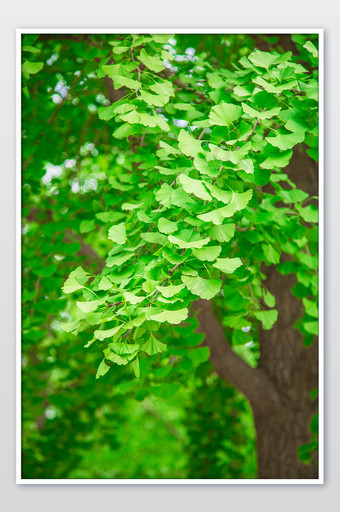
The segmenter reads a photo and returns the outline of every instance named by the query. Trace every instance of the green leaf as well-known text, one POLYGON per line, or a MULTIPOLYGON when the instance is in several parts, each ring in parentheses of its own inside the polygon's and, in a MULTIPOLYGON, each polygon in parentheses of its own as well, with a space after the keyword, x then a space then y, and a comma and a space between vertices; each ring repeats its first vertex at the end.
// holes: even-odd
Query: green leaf
POLYGON ((123 356, 119 355, 114 352, 110 352, 110 349, 106 349, 108 350, 104 350, 105 358, 110 361, 118 365, 127 365, 129 362, 134 356, 129 356, 127 355, 123 356))
POLYGON ((192 293, 199 296, 200 298, 208 300, 212 299, 219 291, 223 282, 219 279, 204 279, 198 276, 194 277, 182 275, 181 280, 189 290, 192 293))
POLYGON ((127 291, 124 291, 124 296, 127 302, 134 305, 141 302, 146 298, 144 297, 138 296, 134 294, 127 291))
POLYGON ((222 243, 225 242, 229 242, 233 237, 235 233, 235 225, 233 224, 223 224, 221 225, 211 226, 209 229, 208 233, 211 238, 218 241, 222 243))
POLYGON ((242 262, 240 258, 236 257, 237 258, 218 258, 214 264, 212 265, 227 274, 233 273, 236 269, 242 265, 242 262))
POLYGON ((125 114, 120 117, 121 120, 126 122, 130 124, 136 124, 141 123, 141 117, 137 110, 133 110, 125 114))
POLYGON ((218 176, 219 171, 215 170, 209 162, 204 158, 198 155, 197 154, 194 158, 194 165, 195 167, 200 173, 214 178, 218 176))
POLYGON ((278 311, 274 309, 272 310, 271 310, 255 312, 254 315, 262 324, 264 330, 270 330, 273 326, 277 320, 278 316, 278 311))
POLYGON ((116 326, 116 327, 106 330, 96 330, 94 333, 95 338, 102 341, 102 340, 113 337, 121 328, 121 326, 116 326))
POLYGON ((175 232, 178 228, 177 222, 174 222, 167 219, 163 217, 160 217, 158 221, 158 228, 161 233, 169 234, 175 232))
POLYGON ((149 55, 148 54, 144 48, 143 48, 140 53, 139 58, 140 62, 145 65, 148 69, 157 73, 163 70, 165 66, 164 66, 163 62, 160 58, 156 57, 153 57, 149 55))
POLYGON ((207 182, 203 182, 209 190, 212 196, 216 199, 226 204, 229 204, 232 198, 232 192, 229 190, 224 190, 214 185, 207 182))
POLYGON ((116 139, 121 139, 125 137, 128 137, 134 133, 135 133, 136 129, 136 128, 131 125, 127 124, 129 123, 124 123, 124 124, 117 128, 113 133, 113 137, 118 138, 116 139))
POLYGON ((318 51, 314 44, 310 41, 307 41, 303 46, 308 52, 312 53, 313 57, 317 58, 318 56, 318 51))
POLYGON ((95 214, 96 218, 105 223, 113 223, 123 218, 124 216, 125 215, 119 212, 109 211, 107 212, 100 212, 95 214))
POLYGON ((24 61, 24 62, 22 65, 22 71, 25 76, 29 77, 29 75, 38 73, 43 67, 44 63, 42 62, 34 62, 24 61))
POLYGON ((128 253, 130 254, 120 254, 113 256, 108 257, 106 261, 107 267, 117 266, 121 266, 122 265, 127 261, 134 256, 133 253, 128 253))
POLYGON ((304 322, 303 325, 305 331, 309 333, 317 336, 318 334, 318 322, 316 321, 311 321, 309 322, 304 322))
POLYGON ((168 242, 168 240, 166 236, 161 234, 162 233, 154 232, 148 232, 144 233, 141 233, 141 238, 147 242, 152 243, 154 243, 162 245, 166 245, 168 242))
POLYGON ((162 82, 157 82, 151 85, 150 86, 150 90, 154 92, 159 95, 172 96, 174 95, 174 90, 172 82, 165 80, 162 82))
POLYGON ((220 253, 222 248, 219 246, 206 246, 200 249, 193 249, 193 255, 198 259, 202 261, 211 261, 209 262, 216 260, 220 253))
POLYGON ((127 242, 126 231, 125 223, 123 222, 113 226, 109 229, 108 236, 108 238, 114 242, 120 245, 124 244, 127 242))
POLYGON ((207 222, 211 222, 217 225, 222 225, 224 219, 232 216, 235 212, 243 209, 248 203, 252 196, 252 190, 250 189, 243 193, 239 193, 233 192, 232 199, 228 205, 224 207, 213 210, 205 214, 198 215, 199 219, 207 222))
POLYGON ((265 52, 258 50, 253 51, 248 57, 251 62, 256 66, 258 67, 262 67, 266 69, 269 69, 275 62, 278 59, 279 55, 274 55, 268 52, 265 52))
POLYGON ((128 88, 133 90, 137 90, 141 88, 142 84, 138 81, 121 75, 115 75, 111 77, 113 81, 115 88, 118 89, 124 86, 128 88))
POLYGON ((267 157, 260 165, 261 168, 270 170, 275 168, 276 167, 281 167, 283 168, 287 166, 292 156, 292 150, 288 150, 286 151, 281 151, 275 154, 272 154, 267 157))
POLYGON ((68 278, 65 282, 62 289, 65 294, 73 293, 73 292, 83 288, 83 284, 79 283, 78 279, 82 279, 88 277, 88 273, 84 271, 82 267, 80 266, 70 273, 68 278))
POLYGON ((156 286, 156 288, 164 297, 169 298, 173 297, 174 296, 178 293, 184 288, 184 284, 180 284, 181 285, 156 286))
POLYGON ((161 342, 159 342, 150 332, 150 337, 148 341, 142 346, 141 350, 142 350, 151 356, 152 355, 166 351, 167 345, 161 342))
POLYGON ((303 131, 285 134, 277 132, 277 136, 269 136, 264 139, 272 145, 284 151, 292 148, 299 143, 303 142, 306 134, 303 131))
POLYGON ((162 251, 163 256, 172 264, 176 265, 186 260, 187 256, 186 254, 180 255, 176 254, 176 252, 174 252, 174 250, 167 248, 169 247, 164 247, 162 251))
POLYGON ((140 366, 139 359, 137 356, 137 358, 132 361, 131 361, 130 365, 132 368, 134 372, 136 378, 139 378, 140 376, 140 366))
POLYGON ((280 253, 277 251, 275 249, 272 245, 268 244, 262 244, 261 246, 267 263, 272 264, 278 264, 280 261, 280 253))
POLYGON ((185 320, 188 315, 188 311, 187 307, 182 309, 176 310, 166 310, 158 314, 153 315, 149 318, 158 322, 167 322, 171 324, 178 324, 185 320))
POLYGON ((76 304, 77 306, 82 312, 87 313, 91 312, 96 310, 101 301, 97 300, 92 300, 94 301, 89 301, 81 302, 77 301, 76 304))
POLYGON ((197 197, 203 200, 211 200, 211 196, 210 196, 202 182, 202 181, 190 178, 189 176, 182 174, 177 177, 177 179, 181 184, 185 192, 194 194, 197 197))
POLYGON ((68 332, 76 331, 79 326, 79 322, 77 319, 76 321, 70 322, 66 322, 61 324, 61 327, 63 331, 68 332))
POLYGON ((114 352, 119 355, 132 355, 137 353, 140 349, 140 348, 139 344, 135 343, 130 343, 122 342, 124 343, 119 343, 113 342, 115 343, 109 343, 108 347, 109 346, 110 350, 114 352))
POLYGON ((257 111, 248 105, 244 103, 242 103, 242 107, 245 113, 249 115, 250 117, 255 118, 261 120, 270 119, 275 116, 281 111, 281 107, 276 107, 272 109, 268 110, 257 111))
POLYGON ((201 144, 201 142, 197 140, 189 134, 183 129, 181 129, 178 138, 179 143, 179 147, 183 153, 187 156, 195 157, 196 156, 202 151, 201 144))
POLYGON ((305 298, 301 300, 302 301, 304 305, 307 316, 308 315, 315 318, 318 318, 318 304, 305 298))
POLYGON ((163 183, 160 188, 155 194, 155 196, 156 200, 164 206, 166 207, 170 206, 171 202, 171 198, 173 190, 172 189, 167 183, 163 183))
POLYGON ((169 101, 169 97, 168 95, 160 94, 154 95, 156 94, 151 94, 142 90, 141 90, 140 94, 142 99, 149 105, 159 107, 163 107, 169 101))
POLYGON ((318 221, 318 209, 316 205, 311 204, 305 207, 300 206, 302 205, 297 205, 295 206, 298 211, 305 222, 312 223, 317 223, 318 221))
POLYGON ((190 229, 182 229, 176 236, 170 235, 168 237, 169 241, 174 244, 183 249, 192 248, 196 248, 198 249, 209 243, 210 239, 209 237, 202 239, 198 233, 190 229))
POLYGON ((142 205, 142 203, 130 203, 126 202, 122 204, 121 209, 124 210, 130 211, 135 209, 139 209, 142 205))
POLYGON ((210 124, 214 125, 225 126, 230 127, 234 122, 240 118, 243 112, 241 107, 237 105, 223 102, 213 107, 212 108, 209 115, 210 124))
POLYGON ((113 286, 111 282, 107 277, 103 276, 100 281, 98 285, 98 290, 107 290, 111 288, 113 286))
POLYGON ((109 366, 105 363, 105 359, 103 359, 100 364, 97 371, 96 375, 96 379, 100 378, 108 372, 110 368, 110 366, 109 366))

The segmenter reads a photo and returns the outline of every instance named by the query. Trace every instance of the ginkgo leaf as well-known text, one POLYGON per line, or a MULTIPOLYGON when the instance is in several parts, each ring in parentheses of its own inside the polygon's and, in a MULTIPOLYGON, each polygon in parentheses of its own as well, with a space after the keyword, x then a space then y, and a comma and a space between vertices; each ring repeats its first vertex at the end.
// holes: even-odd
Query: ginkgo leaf
POLYGON ((142 48, 139 57, 140 62, 145 65, 148 69, 157 73, 163 70, 165 66, 164 65, 162 61, 159 57, 155 57, 148 55, 148 54, 144 48, 142 48))
POLYGON ((126 243, 127 239, 126 234, 126 230, 125 223, 123 222, 116 225, 110 227, 108 234, 108 238, 114 242, 121 245, 126 243))
POLYGON ((71 275, 65 282, 62 288, 62 291, 66 294, 72 293, 83 288, 83 285, 78 282, 75 277, 71 277, 71 275))
POLYGON ((184 174, 180 174, 177 179, 181 184, 185 192, 194 194, 197 197, 203 200, 211 200, 211 197, 204 185, 200 180, 190 178, 190 177, 184 174))
POLYGON ((151 356, 152 355, 166 351, 167 345, 159 341, 151 334, 149 340, 145 343, 144 344, 141 349, 142 350, 151 356))
POLYGON ((277 132, 276 136, 269 136, 264 139, 273 146, 277 147, 283 151, 287 150, 292 148, 299 143, 303 142, 306 134, 302 131, 297 132, 290 132, 285 134, 277 132))
POLYGON ((174 244, 183 249, 192 248, 200 248, 209 243, 210 239, 209 237, 202 239, 198 233, 192 230, 188 229, 182 229, 176 236, 170 235, 168 237, 169 241, 174 244))
POLYGON ((229 242, 233 237, 235 233, 235 225, 233 224, 223 224, 221 225, 215 225, 210 227, 208 233, 211 237, 213 239, 223 243, 224 242, 229 242))
POLYGON ((242 262, 240 258, 236 257, 237 258, 218 258, 214 264, 213 262, 213 266, 217 268, 223 272, 228 274, 233 273, 236 269, 242 265, 242 262))
POLYGON ((168 240, 166 236, 161 234, 162 233, 154 232, 147 232, 145 233, 141 233, 141 238, 147 242, 152 243, 161 244, 159 245, 164 245, 168 243, 168 240))
POLYGON ((124 296, 127 302, 134 305, 141 302, 145 299, 145 297, 141 297, 127 291, 125 291, 124 294, 124 296))
POLYGON ((219 279, 205 279, 198 276, 195 277, 182 275, 181 280, 189 290, 194 294, 199 296, 200 298, 208 300, 212 299, 219 291, 223 282, 219 279))
POLYGON ((306 49, 311 53, 312 53, 313 57, 317 58, 318 56, 318 51, 317 49, 311 41, 308 41, 302 46, 306 49))
POLYGON ((91 312, 96 310, 98 306, 102 301, 96 300, 92 300, 94 301, 86 301, 82 302, 78 301, 76 303, 77 306, 82 312, 87 313, 91 312))
POLYGON ((274 153, 269 155, 261 164, 260 162, 260 167, 264 169, 269 169, 269 170, 273 169, 277 167, 283 168, 287 166, 291 158, 293 153, 292 150, 288 150, 284 151, 280 151, 274 154, 274 153))
POLYGON ((261 322, 263 326, 263 329, 267 330, 271 329, 277 320, 278 316, 278 311, 274 309, 272 310, 271 310, 255 312, 254 315, 261 322))
POLYGON ((178 229, 178 225, 177 222, 174 222, 167 219, 163 217, 160 217, 157 224, 158 228, 161 233, 169 234, 174 232, 178 229))
POLYGON ((200 249, 193 249, 193 255, 198 259, 202 261, 214 261, 219 255, 221 251, 221 246, 206 246, 200 249))
POLYGON ((151 94, 145 91, 141 90, 140 94, 142 99, 149 105, 151 105, 159 107, 163 107, 169 100, 169 96, 164 94, 151 94))
POLYGON ((111 288, 113 286, 110 280, 105 276, 103 276, 100 281, 98 285, 98 290, 107 290, 111 288))
POLYGON ((105 363, 105 359, 103 359, 100 364, 97 371, 96 375, 96 379, 100 378, 108 372, 110 368, 110 366, 109 366, 105 363))
POLYGON ((108 257, 106 261, 107 267, 118 266, 120 266, 134 256, 131 253, 129 254, 120 254, 113 256, 108 257))
POLYGON ((119 343, 115 342, 113 343, 109 343, 108 347, 109 346, 110 350, 120 355, 130 355, 134 354, 140 350, 140 348, 139 344, 135 343, 131 343, 121 342, 119 343))
POLYGON ((112 78, 115 88, 117 89, 123 86, 133 90, 137 90, 140 89, 142 84, 138 81, 121 75, 113 75, 112 78))
POLYGON ((248 203, 252 196, 252 190, 250 189, 243 193, 238 193, 234 192, 232 198, 230 202, 227 206, 213 210, 205 214, 198 215, 198 218, 204 221, 211 222, 217 225, 223 224, 224 219, 232 216, 235 212, 240 210, 244 208, 248 203))
POLYGON ((103 340, 107 338, 113 337, 121 328, 121 326, 120 325, 111 329, 103 330, 96 330, 94 333, 95 338, 99 340, 103 340))
POLYGON ((156 286, 156 288, 164 297, 169 298, 173 297, 174 296, 178 293, 184 288, 184 284, 180 284, 181 285, 156 286))
POLYGON ((68 294, 83 288, 83 285, 86 281, 88 279, 83 279, 89 277, 88 273, 80 266, 77 267, 77 268, 70 273, 68 278, 65 282, 62 289, 64 293, 68 294), (82 284, 78 281, 79 279, 83 281, 83 284, 82 284))
POLYGON ((241 107, 237 105, 223 102, 218 105, 214 106, 211 110, 209 116, 210 124, 230 127, 232 123, 233 123, 240 118, 243 112, 241 107))
POLYGON ((201 142, 197 140, 183 129, 181 129, 178 138, 179 143, 179 147, 183 153, 187 156, 191 156, 193 157, 197 156, 198 153, 202 151, 201 144, 201 142))
POLYGON ((150 90, 156 93, 157 94, 169 96, 173 96, 174 92, 173 84, 169 81, 165 80, 161 82, 157 82, 151 85, 150 86, 150 90))
POLYGON ((266 119, 270 119, 275 116, 281 111, 281 107, 276 107, 272 109, 268 110, 258 111, 253 108, 250 106, 244 103, 242 103, 242 107, 245 113, 249 115, 250 117, 255 118, 262 120, 266 119))
POLYGON ((219 175, 219 170, 215 169, 214 168, 212 164, 203 157, 199 155, 196 155, 193 160, 195 168, 202 174, 215 178, 219 175))
POLYGON ((256 50, 251 53, 248 57, 251 62, 256 66, 265 68, 267 69, 278 59, 279 55, 272 54, 268 52, 261 51, 256 49, 256 50))
POLYGON ((209 190, 211 195, 216 199, 226 204, 227 204, 231 201, 232 197, 232 191, 228 190, 224 190, 214 185, 207 182, 203 182, 209 190))
POLYGON ((167 322, 173 324, 178 324, 180 323, 187 318, 188 314, 188 309, 186 308, 182 308, 184 309, 174 310, 165 310, 162 312, 158 314, 153 315, 149 318, 158 322, 167 322))

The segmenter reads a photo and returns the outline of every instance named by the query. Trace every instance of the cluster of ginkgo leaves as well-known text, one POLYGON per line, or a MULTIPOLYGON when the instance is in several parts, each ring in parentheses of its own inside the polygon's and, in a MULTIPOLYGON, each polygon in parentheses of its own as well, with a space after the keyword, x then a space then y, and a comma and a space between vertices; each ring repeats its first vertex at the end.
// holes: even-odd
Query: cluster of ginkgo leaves
POLYGON ((245 344, 252 341, 250 329, 260 321, 264 329, 270 329, 277 319, 274 297, 266 288, 260 265, 275 265, 283 274, 294 273, 298 281, 293 291, 303 302, 306 312, 298 325, 307 343, 311 343, 317 332, 317 209, 313 199, 291 181, 284 170, 292 158, 294 147, 304 142, 311 157, 317 160, 318 118, 317 48, 307 38, 302 47, 305 66, 292 53, 264 52, 257 49, 240 59, 232 69, 217 69, 201 54, 188 56, 184 66, 177 63, 169 35, 124 35, 111 40, 112 54, 101 60, 94 72, 97 79, 111 78, 115 90, 121 91, 120 99, 98 109, 99 118, 109 129, 113 145, 120 147, 113 163, 104 171, 111 189, 104 196, 105 209, 82 221, 80 228, 84 234, 103 226, 111 246, 101 272, 95 275, 81 266, 72 271, 62 287, 65 294, 74 294, 78 311, 73 321, 63 324, 64 330, 75 334, 81 330, 91 331, 92 337, 86 346, 102 343, 104 356, 98 368, 97 377, 104 375, 113 364, 131 366, 136 376, 140 375, 140 356, 146 354, 150 356, 167 350, 167 346, 157 334, 162 324, 178 325, 187 320, 192 303, 198 299, 223 301, 227 310, 223 325, 233 329, 233 344, 245 344))

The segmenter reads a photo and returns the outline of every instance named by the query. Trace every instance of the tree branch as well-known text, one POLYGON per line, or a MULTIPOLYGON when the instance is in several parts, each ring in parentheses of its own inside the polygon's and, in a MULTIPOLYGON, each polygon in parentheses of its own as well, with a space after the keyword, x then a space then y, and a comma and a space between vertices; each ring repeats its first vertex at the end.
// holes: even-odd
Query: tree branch
POLYGON ((214 366, 219 377, 232 384, 244 394, 249 400, 253 408, 261 409, 265 413, 269 413, 273 406, 277 406, 279 402, 279 395, 271 382, 262 369, 258 368, 252 368, 241 359, 231 348, 226 339, 221 325, 213 314, 211 303, 210 301, 199 299, 193 303, 193 307, 196 311, 200 326, 199 331, 205 334, 204 344, 210 348, 210 360, 214 366))

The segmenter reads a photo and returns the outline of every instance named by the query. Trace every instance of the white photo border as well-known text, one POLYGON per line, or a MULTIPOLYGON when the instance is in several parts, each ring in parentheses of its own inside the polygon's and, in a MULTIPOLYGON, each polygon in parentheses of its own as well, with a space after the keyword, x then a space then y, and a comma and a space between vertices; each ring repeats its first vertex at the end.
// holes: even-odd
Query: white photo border
POLYGON ((183 485, 275 485, 293 484, 324 485, 324 354, 324 226, 324 129, 324 29, 320 28, 214 28, 154 28, 24 28, 16 29, 16 484, 44 484, 89 485, 93 484, 108 485, 166 485, 170 484, 183 485), (319 38, 319 160, 318 164, 319 182, 319 355, 319 448, 318 460, 319 474, 317 479, 180 479, 22 479, 21 474, 21 375, 21 248, 21 96, 21 39, 23 34, 102 34, 159 33, 214 34, 318 34, 319 38))

